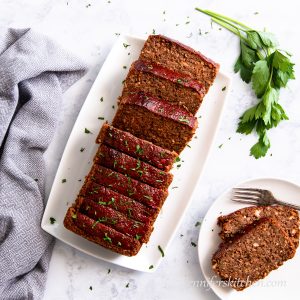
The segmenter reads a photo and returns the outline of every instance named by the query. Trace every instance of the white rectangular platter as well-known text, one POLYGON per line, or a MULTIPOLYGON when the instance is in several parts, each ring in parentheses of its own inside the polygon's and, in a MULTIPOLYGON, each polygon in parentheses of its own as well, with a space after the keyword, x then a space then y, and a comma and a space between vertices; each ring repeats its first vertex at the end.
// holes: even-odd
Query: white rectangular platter
POLYGON ((140 271, 153 272, 159 265, 162 259, 162 255, 158 249, 159 244, 166 254, 169 245, 184 215, 201 174, 216 132, 229 88, 230 82, 229 78, 220 71, 214 84, 210 89, 197 115, 199 122, 199 126, 193 139, 180 156, 181 162, 175 164, 173 169, 174 179, 169 189, 169 195, 154 225, 155 227, 148 244, 144 244, 137 256, 129 257, 116 254, 73 233, 64 228, 63 219, 68 207, 74 202, 83 182, 91 167, 94 156, 98 147, 95 143, 96 137, 102 125, 105 121, 111 122, 117 108, 117 99, 122 90, 122 82, 125 78, 131 63, 137 59, 145 40, 128 36, 120 36, 107 58, 92 87, 74 126, 63 154, 52 188, 44 214, 41 225, 43 229, 55 237, 79 250, 98 258, 115 264, 140 271), (50 221, 51 217, 56 220, 53 225, 50 221), (84 133, 86 128, 92 133, 84 133), (149 269, 149 265, 154 267, 149 269))

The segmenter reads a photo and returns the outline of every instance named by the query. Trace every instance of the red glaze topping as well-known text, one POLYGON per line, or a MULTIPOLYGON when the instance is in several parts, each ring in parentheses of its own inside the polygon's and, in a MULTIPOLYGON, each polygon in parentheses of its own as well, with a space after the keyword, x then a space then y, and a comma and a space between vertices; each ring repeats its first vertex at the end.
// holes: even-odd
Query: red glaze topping
POLYGON ((178 72, 173 71, 159 65, 155 64, 151 62, 141 60, 137 60, 137 61, 133 63, 133 65, 136 70, 150 73, 162 78, 169 80, 175 83, 195 90, 200 94, 206 93, 205 92, 205 90, 202 84, 195 80, 189 76, 178 72))
POLYGON ((167 188, 172 180, 172 175, 168 173, 162 171, 150 165, 116 150, 105 145, 101 144, 95 158, 95 162, 99 164, 108 168, 127 175, 133 178, 143 182, 157 188, 167 188))
POLYGON ((151 207, 157 208, 162 206, 163 203, 167 196, 168 192, 150 186, 117 172, 111 170, 99 165, 94 165, 89 175, 91 180, 101 185, 103 185, 117 192, 127 196, 140 202, 151 207))
POLYGON ((139 106, 147 109, 166 118, 172 119, 172 120, 182 124, 188 126, 193 129, 197 129, 197 119, 191 114, 182 108, 176 106, 169 103, 164 100, 154 97, 152 95, 141 92, 137 92, 139 93, 132 94, 122 98, 121 101, 122 104, 130 104, 139 106))
POLYGON ((171 152, 168 150, 155 145, 148 141, 139 138, 129 133, 116 128, 107 124, 104 124, 97 139, 97 142, 106 144, 112 147, 133 157, 138 158, 158 168, 166 171, 170 170, 177 155, 175 152, 171 152))
POLYGON ((100 205, 103 205, 112 208, 125 214, 138 221, 145 223, 152 223, 154 218, 157 214, 157 210, 144 205, 132 199, 118 193, 110 189, 103 186, 99 185, 92 181, 88 181, 81 190, 81 195, 84 199, 88 199, 92 200, 100 205))

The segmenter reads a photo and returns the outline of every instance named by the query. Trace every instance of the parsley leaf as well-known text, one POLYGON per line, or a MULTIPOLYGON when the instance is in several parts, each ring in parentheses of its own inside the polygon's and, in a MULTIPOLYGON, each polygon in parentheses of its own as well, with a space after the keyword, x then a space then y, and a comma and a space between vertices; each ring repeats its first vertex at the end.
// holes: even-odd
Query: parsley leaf
POLYGON ((251 81, 252 79, 252 86, 258 98, 259 98, 263 95, 269 80, 270 74, 270 72, 268 64, 266 60, 260 60, 255 63, 253 70, 251 81))

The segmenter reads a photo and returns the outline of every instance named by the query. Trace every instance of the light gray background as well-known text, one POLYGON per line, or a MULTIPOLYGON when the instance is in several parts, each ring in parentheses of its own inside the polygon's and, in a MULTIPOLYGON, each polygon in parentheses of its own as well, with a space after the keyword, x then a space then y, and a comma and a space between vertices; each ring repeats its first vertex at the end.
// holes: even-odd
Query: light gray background
MULTIPOLYGON (((54 139, 46 155, 47 169, 47 191, 49 192, 62 153, 73 125, 88 92, 108 53, 117 37, 114 33, 120 33, 144 36, 153 32, 160 33, 176 38, 194 47, 221 64, 223 71, 229 73, 233 80, 227 104, 218 133, 195 197, 159 269, 153 274, 145 274, 125 269, 90 257, 75 250, 61 242, 56 242, 51 262, 44 300, 73 299, 201 299, 218 299, 213 293, 204 288, 193 286, 193 281, 203 280, 197 257, 197 248, 191 246, 191 241, 197 242, 199 227, 193 226, 197 221, 202 219, 212 202, 227 188, 239 182, 252 177, 273 176, 285 178, 300 183, 299 167, 300 163, 300 105, 299 64, 295 67, 297 80, 292 82, 286 90, 281 92, 281 102, 291 119, 270 132, 272 147, 266 158, 257 161, 249 155, 249 148, 256 141, 254 136, 247 137, 235 133, 238 117, 254 100, 253 94, 249 86, 243 83, 232 71, 232 66, 238 54, 238 40, 231 34, 215 25, 211 26, 209 19, 193 9, 197 6, 221 12, 261 30, 265 27, 276 34, 283 48, 293 53, 293 62, 299 62, 300 51, 299 36, 299 4, 296 0, 274 1, 253 0, 249 1, 229 0, 225 1, 209 0, 190 1, 174 0, 153 0, 149 1, 133 0, 71 0, 67 1, 43 0, 20 1, 14 0, 0 0, 0 25, 24 27, 33 27, 51 37, 79 56, 90 65, 89 73, 66 93, 59 125, 54 139), (199 28, 203 34, 199 36, 199 28)), ((201 240, 199 247, 206 242, 201 240)))

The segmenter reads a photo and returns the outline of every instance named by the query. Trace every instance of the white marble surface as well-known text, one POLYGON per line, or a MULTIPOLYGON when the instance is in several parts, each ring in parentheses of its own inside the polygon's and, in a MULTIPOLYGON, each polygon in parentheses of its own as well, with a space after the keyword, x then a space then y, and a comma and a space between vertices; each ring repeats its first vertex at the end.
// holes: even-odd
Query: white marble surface
POLYGON ((238 54, 238 41, 233 35, 215 25, 211 26, 209 19, 194 10, 195 6, 218 11, 238 19, 257 28, 265 28, 276 33, 282 47, 294 54, 293 61, 299 62, 300 55, 299 32, 299 4, 296 0, 274 1, 251 0, 247 1, 229 0, 225 1, 209 0, 159 0, 146 1, 136 0, 68 0, 61 1, 49 0, 0 0, 0 25, 36 28, 64 45, 88 63, 90 67, 87 75, 70 89, 65 95, 59 126, 52 144, 46 155, 48 175, 47 180, 47 193, 49 191, 66 142, 81 106, 105 58, 116 38, 115 33, 126 33, 139 36, 155 32, 174 37, 194 47, 220 63, 223 69, 233 77, 232 86, 219 131, 204 173, 198 186, 196 195, 162 263, 155 274, 146 274, 133 271, 94 259, 75 250, 61 242, 56 242, 50 266, 44 300, 76 299, 183 299, 218 299, 209 289, 193 287, 193 281, 204 280, 198 263, 197 248, 191 246, 191 241, 196 242, 200 228, 193 225, 203 217, 211 204, 221 192, 232 185, 251 177, 274 176, 292 180, 300 184, 300 115, 299 63, 296 67, 296 78, 281 95, 281 101, 291 120, 282 123, 274 130, 270 132, 272 147, 267 157, 258 161, 249 156, 249 149, 255 140, 254 136, 242 136, 235 133, 238 117, 254 100, 250 87, 242 82, 239 77, 233 73, 232 66, 238 54), (202 35, 198 35, 201 28, 202 35))

